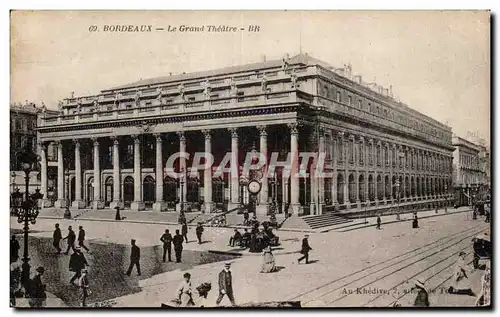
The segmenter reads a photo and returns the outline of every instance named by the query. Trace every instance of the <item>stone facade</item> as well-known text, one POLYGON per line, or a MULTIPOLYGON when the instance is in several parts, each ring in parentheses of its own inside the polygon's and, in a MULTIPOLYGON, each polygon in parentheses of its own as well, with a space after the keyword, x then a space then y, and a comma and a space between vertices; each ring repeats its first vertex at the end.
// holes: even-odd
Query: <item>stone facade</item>
MULTIPOLYGON (((222 209, 231 209, 250 200, 240 172, 246 153, 256 149, 268 158, 275 151, 284 160, 289 152, 294 157, 302 152, 325 153, 325 169, 334 176, 326 178, 304 177, 287 177, 278 169, 275 175, 259 176, 262 187, 257 202, 257 213, 266 214, 269 202, 276 199, 281 213, 286 209, 291 214, 317 214, 338 209, 348 211, 396 204, 396 199, 406 203, 438 202, 447 199, 447 188, 451 188, 452 162, 451 128, 428 117, 395 100, 388 89, 363 83, 360 77, 351 77, 349 66, 341 71, 306 55, 298 55, 285 60, 270 61, 209 71, 146 80, 102 91, 99 95, 67 99, 61 102, 58 116, 43 116, 39 128, 42 158, 49 144, 58 144, 58 197, 64 197, 63 174, 69 169, 70 179, 69 193, 75 207, 103 208, 124 205, 134 210, 149 208, 159 211, 174 210, 179 201, 187 202, 189 209, 209 212, 222 209), (181 181, 166 176, 166 161, 171 154, 177 152, 195 153, 201 151, 213 153, 216 167, 227 152, 231 152, 231 174, 220 178, 214 178, 211 169, 197 171, 193 177, 188 164, 182 160, 174 168, 187 174, 181 181)), ((47 187, 47 176, 42 174, 42 193, 47 187)), ((291 172, 299 170, 295 163, 291 172)), ((61 198, 57 206, 64 206, 61 198)))

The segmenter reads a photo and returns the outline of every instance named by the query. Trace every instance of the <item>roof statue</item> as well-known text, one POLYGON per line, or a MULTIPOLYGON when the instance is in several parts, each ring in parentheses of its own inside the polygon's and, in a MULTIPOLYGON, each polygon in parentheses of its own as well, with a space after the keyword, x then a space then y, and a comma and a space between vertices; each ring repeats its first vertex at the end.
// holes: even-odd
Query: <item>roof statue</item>
POLYGON ((70 94, 70 98, 73 99, 74 97, 74 91, 71 91, 70 94))
POLYGON ((139 91, 137 88, 136 93, 134 98, 136 106, 138 106, 140 101, 140 89, 139 91))
POLYGON ((267 78, 265 74, 264 74, 261 80, 261 85, 262 91, 265 91, 263 92, 267 91, 267 78))
POLYGON ((159 100, 161 100, 162 94, 163 92, 163 88, 161 87, 157 87, 157 95, 156 99, 159 100))
POLYGON ((58 102, 58 110, 61 111, 62 111, 63 105, 63 103, 60 99, 58 102))
POLYGON ((204 93, 208 99, 210 97, 211 89, 211 85, 209 80, 207 79, 204 84, 204 93))
POLYGON ((296 88, 297 84, 297 75, 295 71, 295 69, 293 69, 291 75, 290 74, 291 80, 291 88, 296 88))
POLYGON ((237 95, 237 89, 238 91, 237 87, 234 77, 231 77, 230 80, 230 95, 233 96, 237 95))
POLYGON ((178 87, 181 99, 184 99, 185 93, 185 89, 183 84, 181 83, 178 87))
POLYGON ((282 61, 282 68, 285 72, 289 67, 289 59, 290 59, 287 53, 283 58, 282 61))

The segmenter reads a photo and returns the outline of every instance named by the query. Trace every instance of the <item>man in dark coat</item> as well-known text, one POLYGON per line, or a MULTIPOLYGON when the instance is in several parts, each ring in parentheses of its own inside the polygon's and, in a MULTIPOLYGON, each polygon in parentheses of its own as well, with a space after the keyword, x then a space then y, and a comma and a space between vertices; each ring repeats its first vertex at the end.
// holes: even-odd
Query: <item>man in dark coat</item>
POLYGON ((234 296, 233 292, 232 283, 232 277, 230 269, 230 263, 226 263, 225 266, 224 270, 222 270, 219 274, 219 295, 216 301, 216 304, 219 305, 225 294, 228 297, 233 307, 234 306, 235 306, 234 296))
POLYGON ((88 252, 89 252, 89 250, 85 245, 84 243, 85 239, 85 231, 82 226, 79 226, 78 243, 78 245, 84 249, 88 252))
POLYGON ((173 241, 171 234, 169 233, 169 229, 166 229, 164 234, 161 236, 160 240, 163 244, 163 262, 166 262, 166 256, 168 252, 168 261, 171 262, 171 255, 172 239, 173 241))
POLYGON ((69 270, 76 273, 75 274, 71 279, 70 282, 73 285, 78 286, 73 282, 76 280, 80 278, 81 276, 81 272, 87 265, 88 267, 88 263, 85 258, 79 247, 77 247, 76 249, 75 247, 75 252, 71 255, 69 263, 69 270))
POLYGON ((309 251, 313 249, 308 245, 308 239, 309 235, 305 235, 305 236, 302 241, 302 245, 300 253, 303 255, 302 257, 298 259, 298 263, 300 264, 300 263, 304 258, 305 260, 307 265, 309 262, 309 251))
POLYGON ((12 235, 12 237, 10 241, 10 263, 16 262, 17 261, 19 257, 19 253, 20 247, 19 243, 16 238, 15 235, 12 235))
POLYGON ((62 240, 67 240, 68 245, 65 254, 68 255, 70 248, 75 252, 75 248, 74 244, 76 239, 76 235, 72 229, 72 226, 69 226, 68 229, 68 235, 62 240))
POLYGON ((188 234, 188 227, 186 221, 184 221, 181 228, 182 235, 183 237, 185 242, 188 243, 187 232, 188 234))
POLYGON ((53 233, 53 245, 59 253, 61 253, 60 242, 62 239, 62 234, 58 223, 55 224, 55 229, 53 233))
POLYGON ((242 236, 242 243, 245 248, 249 246, 250 244, 251 239, 251 235, 248 231, 248 229, 244 229, 244 232, 242 236))
POLYGON ((36 270, 37 272, 33 279, 30 282, 30 302, 29 300, 30 307, 36 308, 40 308, 44 306, 45 301, 47 297, 46 294, 46 285, 43 283, 41 278, 45 270, 44 268, 40 266, 36 270))
POLYGON ((230 237, 229 246, 234 247, 235 245, 236 244, 241 243, 242 237, 241 233, 236 229, 234 231, 234 235, 230 237))
POLYGON ((128 269, 126 273, 129 277, 131 274, 131 272, 134 266, 135 265, 137 269, 137 275, 139 276, 141 275, 140 264, 140 249, 136 244, 136 240, 132 238, 131 243, 131 247, 130 264, 128 269))
POLYGON ((184 240, 182 235, 180 234, 178 229, 177 228, 175 236, 173 237, 174 253, 175 251, 176 261, 178 263, 180 263, 182 259, 182 255, 183 245, 182 246, 183 240, 184 240))
POLYGON ((202 223, 198 223, 197 227, 196 228, 196 235, 198 240, 198 244, 202 244, 202 234, 204 230, 203 225, 202 227, 202 223))
POLYGON ((377 215, 377 224, 376 229, 381 229, 381 219, 380 215, 377 215))

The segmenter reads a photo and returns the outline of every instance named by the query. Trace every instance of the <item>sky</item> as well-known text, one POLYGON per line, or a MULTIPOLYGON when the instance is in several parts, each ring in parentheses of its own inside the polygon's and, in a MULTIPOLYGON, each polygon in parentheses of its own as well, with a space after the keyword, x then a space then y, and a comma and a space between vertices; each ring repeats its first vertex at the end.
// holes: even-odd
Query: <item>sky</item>
POLYGON ((11 102, 44 102, 48 108, 57 108, 57 101, 69 97, 72 91, 78 96, 96 94, 101 90, 148 78, 212 69, 260 61, 264 54, 268 60, 280 59, 287 53, 291 56, 303 51, 338 68, 350 62, 354 75, 362 75, 364 81, 393 86, 393 91, 400 100, 414 109, 452 127, 454 133, 462 137, 477 135, 490 141, 490 34, 489 11, 407 11, 403 12, 377 11, 149 11, 14 11, 11 15, 11 102), (105 25, 152 25, 152 32, 104 32, 105 25), (233 33, 207 33, 207 25, 243 27, 247 30, 233 33), (167 31, 169 25, 173 27, 205 25, 205 31, 192 33, 167 31), (247 32, 250 25, 260 26, 259 32, 247 32))

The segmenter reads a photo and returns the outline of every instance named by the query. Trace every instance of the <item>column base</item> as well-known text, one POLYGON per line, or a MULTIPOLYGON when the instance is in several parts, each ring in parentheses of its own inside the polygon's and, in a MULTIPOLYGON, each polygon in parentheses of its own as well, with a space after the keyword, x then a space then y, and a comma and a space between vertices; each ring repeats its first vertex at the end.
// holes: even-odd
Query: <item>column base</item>
POLYGON ((54 206, 56 208, 66 208, 67 206, 67 201, 65 200, 61 200, 59 199, 55 201, 54 206))
POLYGON ((289 211, 289 216, 298 216, 302 215, 304 211, 302 206, 299 204, 290 204, 289 211))
POLYGON ((96 200, 92 201, 92 209, 96 210, 99 209, 103 209, 104 207, 104 202, 102 201, 94 201, 96 200))
POLYGON ((112 201, 110 204, 110 208, 114 210, 115 210, 116 207, 120 207, 118 208, 122 209, 124 208, 124 203, 120 201, 112 201))
POLYGON ((204 202, 204 203, 202 207, 202 212, 208 214, 213 212, 215 207, 213 202, 204 202))
POLYGON ((257 206, 256 207, 256 214, 259 215, 267 215, 268 213, 269 204, 267 203, 262 203, 257 206))
POLYGON ((84 209, 86 206, 85 202, 81 200, 76 200, 72 202, 72 207, 75 208, 80 209, 84 209))
POLYGON ((152 207, 153 211, 157 212, 161 212, 165 211, 167 206, 165 202, 163 201, 158 201, 154 203, 152 207))
POLYGON ((42 201, 41 199, 41 207, 44 208, 49 208, 53 206, 53 202, 51 200, 47 199, 43 199, 42 201))
POLYGON ((135 201, 133 202, 132 202, 130 207, 131 211, 141 211, 145 209, 145 204, 143 202, 139 202, 135 201))
POLYGON ((235 209, 240 207, 240 203, 238 202, 229 202, 228 205, 228 211, 231 210, 235 209))

